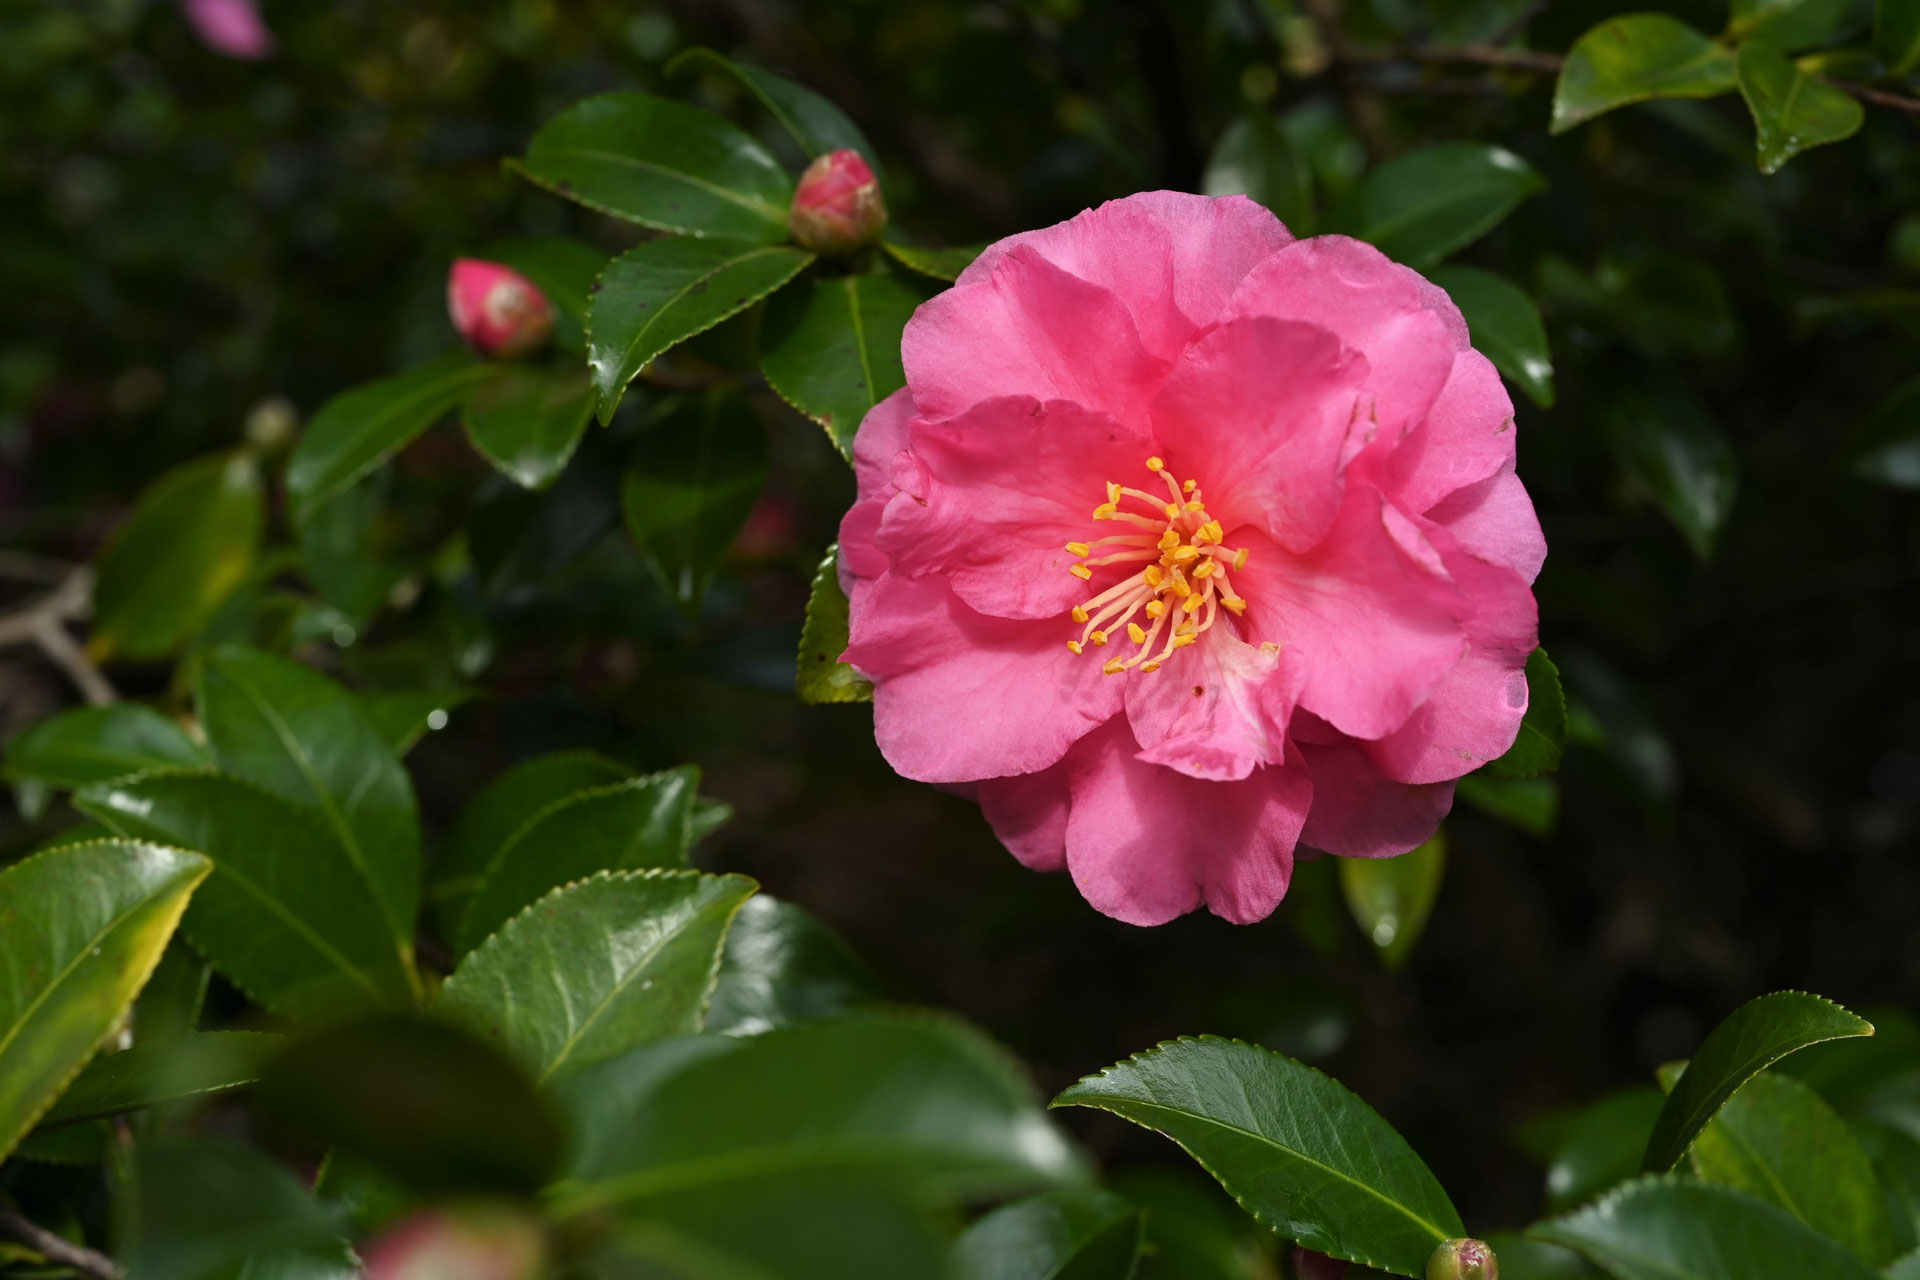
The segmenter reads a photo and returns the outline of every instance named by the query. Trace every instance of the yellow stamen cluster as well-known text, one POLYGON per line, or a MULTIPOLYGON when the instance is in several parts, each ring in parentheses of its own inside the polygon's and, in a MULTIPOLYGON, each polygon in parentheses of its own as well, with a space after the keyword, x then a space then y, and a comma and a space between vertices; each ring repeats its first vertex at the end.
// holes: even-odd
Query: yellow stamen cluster
POLYGON ((1143 672, 1156 671, 1175 650, 1191 645, 1214 624, 1221 606, 1240 616, 1247 603, 1232 590, 1226 571, 1244 569, 1250 552, 1223 546, 1223 527, 1208 514, 1196 480, 1175 481, 1159 457, 1149 457, 1144 465, 1163 480, 1171 499, 1108 481, 1105 502, 1093 509, 1092 520, 1132 526, 1142 531, 1067 543, 1064 548, 1081 561, 1068 567, 1075 576, 1090 581, 1097 566, 1145 563, 1140 569, 1071 610, 1074 622, 1085 625, 1081 636, 1066 642, 1072 653, 1082 654, 1085 644, 1106 645, 1111 634, 1123 629, 1137 652, 1102 664, 1107 675, 1138 667, 1143 672), (1121 508, 1129 498, 1153 514, 1121 508), (1147 626, 1133 620, 1143 614, 1147 626))

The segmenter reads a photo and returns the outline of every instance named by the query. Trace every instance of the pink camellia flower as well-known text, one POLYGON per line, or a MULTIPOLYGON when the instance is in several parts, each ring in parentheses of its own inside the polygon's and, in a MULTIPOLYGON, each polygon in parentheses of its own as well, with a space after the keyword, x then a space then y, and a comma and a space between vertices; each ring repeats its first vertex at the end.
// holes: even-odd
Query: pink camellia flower
POLYGON ((521 274, 502 264, 478 259, 461 259, 454 261, 448 277, 447 293, 450 318, 460 336, 482 354, 506 358, 525 355, 545 345, 554 329, 554 310, 541 290, 521 274))
POLYGON ((841 525, 842 573, 852 604, 848 661, 874 681, 877 742, 897 771, 977 797, 1000 840, 1031 868, 1068 871, 1092 906, 1125 922, 1159 924, 1203 904, 1236 923, 1263 919, 1285 894, 1297 846, 1343 856, 1395 856, 1426 841, 1450 807, 1454 780, 1511 746, 1528 703, 1523 666, 1537 639, 1532 583, 1546 552, 1538 521, 1516 474, 1512 403, 1445 293, 1364 243, 1333 235, 1300 241, 1253 201, 1158 192, 1130 197, 989 247, 948 291, 919 308, 903 335, 907 386, 872 409, 854 442, 859 497, 841 525))
POLYGON ((789 213, 789 228, 796 242, 808 250, 831 256, 845 255, 878 241, 888 217, 877 178, 859 152, 844 148, 817 157, 802 174, 789 213))
POLYGON ((202 43, 211 50, 238 59, 257 60, 270 56, 276 47, 272 35, 261 19, 253 0, 183 0, 183 10, 189 23, 202 43))

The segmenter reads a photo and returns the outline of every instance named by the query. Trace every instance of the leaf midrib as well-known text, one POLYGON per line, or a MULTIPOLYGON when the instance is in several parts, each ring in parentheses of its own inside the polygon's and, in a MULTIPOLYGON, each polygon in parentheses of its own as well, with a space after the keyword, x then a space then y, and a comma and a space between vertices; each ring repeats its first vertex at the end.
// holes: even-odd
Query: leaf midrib
POLYGON ((436 377, 425 385, 403 394, 368 416, 359 428, 346 434, 321 474, 327 477, 324 484, 317 484, 310 497, 299 505, 310 513, 351 484, 366 464, 357 462, 342 475, 328 475, 338 467, 340 458, 359 453, 362 441, 377 430, 383 430, 392 419, 414 411, 418 405, 443 397, 468 381, 477 381, 493 375, 492 367, 484 364, 461 364, 436 377))
POLYGON ((697 286, 710 282, 729 270, 764 255, 794 252, 786 246, 775 245, 758 247, 744 254, 722 260, 700 274, 688 279, 686 283, 658 306, 652 315, 626 344, 618 372, 624 373, 631 364, 636 370, 645 362, 635 363, 634 352, 642 346, 642 341, 663 318, 671 314, 697 286))
POLYGON ((543 154, 556 158, 571 157, 597 160, 623 165, 658 174, 703 190, 716 197, 746 208, 772 223, 784 223, 784 213, 759 198, 731 190, 690 173, 678 170, 636 157, 594 148, 557 146, 543 154))

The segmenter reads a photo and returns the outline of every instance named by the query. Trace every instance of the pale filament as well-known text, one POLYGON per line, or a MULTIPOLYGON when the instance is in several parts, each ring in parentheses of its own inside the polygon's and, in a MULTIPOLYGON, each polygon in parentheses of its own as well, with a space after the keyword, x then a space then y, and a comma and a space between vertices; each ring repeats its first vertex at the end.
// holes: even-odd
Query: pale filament
POLYGON ((1222 546, 1223 530, 1209 514, 1196 481, 1178 482, 1155 456, 1145 463, 1165 484, 1169 499, 1110 481, 1106 485, 1107 501, 1093 510, 1094 521, 1116 521, 1147 529, 1154 536, 1114 535, 1065 546, 1078 559, 1069 572, 1090 581, 1093 568, 1116 564, 1145 564, 1137 574, 1132 573, 1072 610, 1074 622, 1085 624, 1079 639, 1066 642, 1075 654, 1083 653, 1085 644, 1107 645, 1123 633, 1134 652, 1103 663, 1104 672, 1115 675, 1138 666, 1144 673, 1157 670, 1176 650, 1192 645, 1213 626, 1222 607, 1239 616, 1247 603, 1232 590, 1226 570, 1245 568, 1249 551, 1222 546), (1155 513, 1151 516, 1119 508, 1123 500, 1138 503, 1155 513), (1144 611, 1146 626, 1135 619, 1144 611))

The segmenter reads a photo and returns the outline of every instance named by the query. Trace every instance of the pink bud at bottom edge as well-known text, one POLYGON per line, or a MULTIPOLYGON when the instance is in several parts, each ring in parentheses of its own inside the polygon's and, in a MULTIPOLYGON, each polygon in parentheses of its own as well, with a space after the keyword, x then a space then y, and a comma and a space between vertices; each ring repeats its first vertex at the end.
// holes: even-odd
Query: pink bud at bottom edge
POLYGON ((516 1205, 475 1204, 432 1208, 408 1215, 360 1247, 367 1280, 538 1280, 546 1261, 545 1231, 540 1222, 516 1205))

